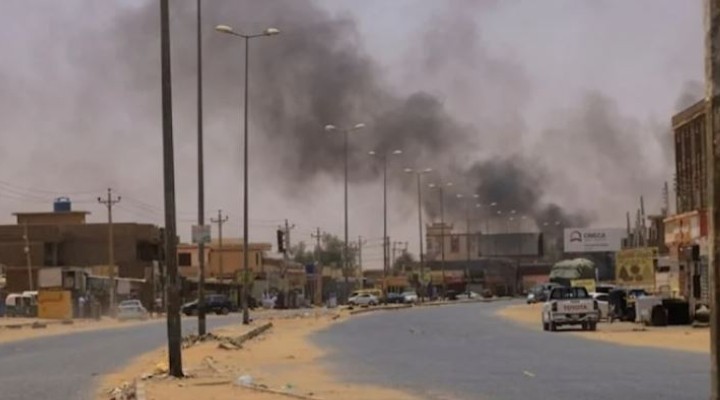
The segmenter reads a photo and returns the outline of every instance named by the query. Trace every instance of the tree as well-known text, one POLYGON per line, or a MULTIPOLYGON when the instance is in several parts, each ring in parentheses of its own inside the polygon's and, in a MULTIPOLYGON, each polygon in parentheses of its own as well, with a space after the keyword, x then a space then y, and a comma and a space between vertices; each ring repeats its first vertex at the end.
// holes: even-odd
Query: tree
MULTIPOLYGON (((317 261, 322 265, 334 268, 343 268, 343 260, 342 256, 344 248, 344 242, 338 236, 327 233, 324 233, 321 238, 319 249, 310 249, 305 242, 301 242, 289 249, 294 261, 304 264, 308 264, 317 261)), ((349 265, 353 268, 356 264, 357 248, 351 244, 348 248, 349 265)))
POLYGON ((411 267, 415 264, 415 260, 412 254, 406 251, 404 251, 399 257, 398 256, 392 266, 392 270, 395 272, 407 271, 408 270, 413 268, 411 267))

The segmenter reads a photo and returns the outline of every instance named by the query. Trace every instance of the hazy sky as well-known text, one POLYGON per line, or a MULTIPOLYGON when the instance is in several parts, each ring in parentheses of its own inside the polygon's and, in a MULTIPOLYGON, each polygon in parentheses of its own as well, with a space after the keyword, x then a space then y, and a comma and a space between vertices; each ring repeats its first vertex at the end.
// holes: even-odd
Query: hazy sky
MULTIPOLYGON (((591 214, 595 226, 623 226, 626 210, 634 210, 638 195, 645 195, 651 208, 658 208, 662 181, 672 177, 672 153, 668 154, 669 120, 690 81, 703 81, 702 1, 668 0, 446 0, 318 0, 313 2, 338 21, 356 22, 357 36, 354 44, 371 64, 378 83, 399 97, 421 90, 438 97, 452 119, 472 132, 479 145, 445 156, 465 166, 492 157, 518 156, 529 158, 543 170, 543 200, 556 202, 568 210, 591 214)), ((141 33, 135 24, 134 8, 144 9, 147 1, 39 0, 5 0, 0 3, 0 120, 4 165, 0 177, 0 222, 11 223, 11 212, 49 210, 54 196, 69 195, 76 208, 91 211, 90 221, 104 221, 105 211, 95 200, 110 185, 123 198, 115 214, 119 221, 162 222, 161 137, 159 110, 159 88, 137 83, 160 75, 158 62, 136 48, 154 48, 137 38, 153 36, 152 25, 141 33)), ((315 227, 342 234, 342 184, 338 175, 325 170, 311 177, 301 187, 281 188, 293 165, 284 162, 283 141, 262 131, 263 124, 254 124, 252 145, 251 240, 274 242, 274 229, 287 217, 295 226, 292 240, 307 240, 315 227)), ((224 232, 237 238, 241 230, 241 168, 240 147, 241 69, 217 61, 243 56, 241 43, 226 44, 213 36, 212 26, 219 23, 239 24, 243 21, 222 21, 211 9, 232 7, 233 0, 205 0, 208 17, 205 29, 210 45, 221 44, 224 54, 205 54, 208 75, 218 71, 237 74, 238 81, 222 83, 238 96, 216 96, 212 85, 205 91, 209 109, 216 108, 220 99, 227 108, 206 118, 207 217, 212 217, 219 207, 231 215, 224 232)), ((185 240, 196 217, 196 192, 194 82, 181 62, 175 85, 175 121, 179 232, 185 240)), ((351 185, 351 238, 362 235, 370 240, 364 259, 375 268, 381 264, 382 207, 381 181, 363 179, 351 185)), ((403 166, 438 166, 426 153, 391 160, 390 233, 393 241, 409 241, 413 252, 417 251, 416 200, 401 183, 403 166)), ((172 27, 175 57, 192 57, 194 26, 179 18, 172 27)), ((266 15, 281 15, 287 1, 254 2, 253 8, 273 8, 266 15)), ((273 52, 274 41, 290 41, 286 32, 257 45, 258 52, 273 52)), ((312 68, 287 59, 274 69, 312 68)), ((192 8, 193 0, 172 0, 171 7, 192 8)), ((263 88, 254 87, 252 102, 263 103, 263 88)), ((270 16, 260 22, 246 16, 256 25, 276 23, 270 16)), ((452 180, 451 173, 442 170, 443 179, 452 180)), ((353 151, 366 152, 359 144, 353 151)))

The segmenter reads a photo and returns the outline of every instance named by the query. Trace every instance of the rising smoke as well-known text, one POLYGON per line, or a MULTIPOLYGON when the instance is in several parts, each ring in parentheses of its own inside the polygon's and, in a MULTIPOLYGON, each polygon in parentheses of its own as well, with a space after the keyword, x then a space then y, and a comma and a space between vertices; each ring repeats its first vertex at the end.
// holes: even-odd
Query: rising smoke
MULTIPOLYGON (((623 210, 613 199, 621 191, 651 192, 659 189, 664 171, 653 167, 656 142, 640 144, 637 133, 644 126, 619 112, 611 99, 592 92, 575 108, 558 111, 559 117, 535 137, 529 152, 523 144, 528 130, 522 117, 532 92, 531 80, 522 66, 491 53, 472 15, 498 6, 498 1, 449 2, 426 26, 414 55, 408 56, 408 84, 395 89, 378 63, 366 51, 358 28, 351 16, 330 14, 309 0, 224 0, 204 1, 204 100, 208 158, 231 159, 237 154, 242 100, 243 42, 214 32, 212 26, 226 22, 245 32, 258 32, 269 26, 277 26, 284 32, 277 38, 260 38, 251 42, 251 146, 265 150, 252 156, 266 169, 267 181, 301 197, 303 186, 322 175, 342 180, 342 137, 323 131, 325 123, 347 126, 363 121, 368 128, 351 136, 351 180, 362 183, 378 179, 380 169, 368 160, 367 149, 403 149, 407 167, 430 167, 442 173, 442 179, 462 182, 464 192, 478 193, 480 203, 496 202, 540 221, 555 220, 574 225, 590 223, 594 214, 589 200, 623 210)), ((72 82, 75 96, 59 106, 56 98, 49 99, 46 107, 59 107, 72 123, 60 128, 75 131, 93 151, 86 155, 87 164, 75 163, 70 171, 88 171, 87 165, 103 163, 103 153, 144 147, 158 149, 159 104, 158 9, 156 2, 145 1, 106 21, 97 2, 85 10, 103 26, 83 27, 105 33, 101 37, 78 30, 65 55, 73 69, 85 74, 81 82, 72 82), (112 129, 98 133, 94 120, 100 114, 112 129)), ((194 160, 195 104, 195 0, 171 1, 176 134, 179 160, 194 160)), ((129 161, 124 171, 138 175, 154 172, 146 187, 154 187, 159 179, 159 159, 141 168, 129 161)), ((393 184, 414 195, 411 184, 392 175, 393 184)), ((453 218, 462 214, 458 202, 448 201, 448 214, 453 218)), ((49 142, 33 150, 45 156, 58 142, 49 142)), ((425 209, 436 216, 436 203, 428 198, 425 209)), ((13 89, 13 82, 0 80, 0 87, 13 89)))

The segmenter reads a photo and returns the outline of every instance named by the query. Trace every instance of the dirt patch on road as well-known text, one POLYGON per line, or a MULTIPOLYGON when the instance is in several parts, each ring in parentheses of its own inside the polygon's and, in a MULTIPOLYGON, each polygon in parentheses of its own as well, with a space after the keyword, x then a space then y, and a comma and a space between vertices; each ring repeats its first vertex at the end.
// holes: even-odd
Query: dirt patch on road
MULTIPOLYGON (((320 361, 326 352, 311 342, 310 336, 317 331, 350 317, 345 312, 342 316, 311 314, 296 317, 271 320, 273 327, 266 333, 245 343, 240 349, 228 350, 220 348, 217 341, 203 342, 183 350, 183 367, 191 377, 184 379, 169 378, 162 375, 144 380, 147 399, 193 400, 198 399, 231 400, 275 400, 293 398, 352 400, 376 399, 381 400, 413 400, 412 396, 396 390, 344 383, 320 361)), ((108 388, 117 387, 122 381, 131 381, 166 365, 166 350, 163 348, 140 357, 117 372, 104 378, 97 399, 107 399, 108 388)), ((247 331, 246 327, 239 326, 214 331, 218 336, 237 336, 247 331)))
MULTIPOLYGON (((690 326, 648 327, 638 324, 626 322, 619 322, 609 323, 603 322, 598 325, 598 330, 594 332, 578 331, 569 331, 569 333, 588 339, 608 342, 620 345, 648 347, 704 353, 709 353, 710 345, 709 328, 694 328, 690 326)), ((510 305, 498 311, 497 315, 538 330, 542 329, 541 314, 542 304, 523 305, 510 305)))

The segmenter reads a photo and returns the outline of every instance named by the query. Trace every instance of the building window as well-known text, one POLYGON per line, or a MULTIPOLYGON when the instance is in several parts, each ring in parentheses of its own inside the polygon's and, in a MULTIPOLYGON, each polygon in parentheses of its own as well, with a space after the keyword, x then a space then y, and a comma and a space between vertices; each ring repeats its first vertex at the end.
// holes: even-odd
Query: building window
POLYGON ((458 236, 451 236, 451 251, 452 253, 456 253, 460 252, 460 237, 458 236))
POLYGON ((433 246, 432 245, 433 242, 432 241, 430 237, 427 237, 426 240, 426 249, 427 251, 431 251, 433 246))
POLYGON ((191 253, 179 253, 178 256, 178 265, 182 267, 187 267, 192 266, 192 258, 191 253))

